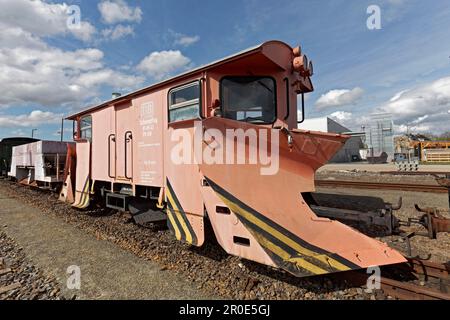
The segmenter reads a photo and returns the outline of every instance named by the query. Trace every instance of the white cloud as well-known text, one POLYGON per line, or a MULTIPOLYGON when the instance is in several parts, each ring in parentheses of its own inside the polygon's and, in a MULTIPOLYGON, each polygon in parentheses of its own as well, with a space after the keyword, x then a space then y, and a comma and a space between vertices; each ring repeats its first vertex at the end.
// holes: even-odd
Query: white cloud
POLYGON ((405 3, 407 1, 405 0, 387 0, 388 3, 392 5, 401 5, 405 3))
POLYGON ((125 37, 129 35, 134 35, 134 29, 132 26, 128 25, 126 26, 119 24, 120 25, 102 30, 102 34, 106 39, 117 40, 121 38, 125 37))
POLYGON ((429 118, 429 115, 426 115, 422 116, 418 118, 411 122, 411 123, 416 124, 418 124, 424 121, 429 118))
POLYGON ((402 91, 401 91, 395 94, 395 95, 388 101, 393 102, 399 99, 401 96, 402 95, 410 90, 404 90, 402 91))
POLYGON ((179 38, 175 40, 175 45, 180 45, 186 47, 191 45, 199 41, 200 39, 201 38, 197 35, 195 36, 182 36, 179 38))
POLYGON ((332 90, 324 94, 316 101, 315 106, 319 109, 331 107, 335 107, 354 104, 362 97, 364 91, 361 88, 357 87, 351 90, 347 89, 337 90, 332 90))
POLYGON ((186 57, 179 51, 168 50, 170 51, 153 52, 146 57, 141 61, 137 67, 138 70, 143 72, 147 74, 156 80, 160 80, 169 76, 175 72, 183 70, 190 65, 190 59, 186 57))
POLYGON ((394 126, 394 130, 396 134, 404 134, 413 132, 414 133, 426 133, 431 132, 433 131, 431 126, 429 125, 423 125, 425 124, 411 126, 409 125, 402 124, 400 125, 396 125, 394 126))
POLYGON ((27 135, 23 129, 15 129, 17 130, 12 130, 11 132, 12 136, 19 137, 23 137, 27 136, 27 135))
POLYGON ((352 113, 350 112, 341 111, 337 111, 331 114, 330 113, 330 117, 339 121, 348 121, 352 119, 352 113))
POLYGON ((23 46, 30 48, 39 49, 45 48, 45 44, 41 41, 39 37, 35 36, 29 32, 26 31, 19 27, 9 26, 5 24, 0 21, 0 45, 6 47, 13 48, 23 46))
POLYGON ((443 132, 449 130, 450 116, 447 111, 450 107, 450 77, 444 77, 436 80, 430 83, 406 90, 397 93, 388 101, 378 108, 379 111, 391 113, 397 125, 397 131, 401 133, 406 131, 406 127, 409 126, 411 131, 420 132, 443 132))
POLYGON ((32 1, 26 0, 0 0, 0 22, 4 25, 21 29, 40 37, 45 36, 49 36, 71 34, 78 39, 85 41, 90 41, 96 32, 95 26, 86 21, 82 21, 78 28, 69 28, 67 22, 70 17, 67 12, 69 7, 66 3, 58 4, 45 2, 41 0, 36 0, 32 1))
POLYGON ((169 29, 170 36, 171 35, 174 39, 174 40, 173 44, 176 46, 180 46, 187 47, 194 44, 200 40, 200 36, 197 35, 191 36, 180 33, 174 32, 175 31, 169 29))
POLYGON ((76 85, 87 87, 98 86, 106 83, 113 86, 118 89, 129 88, 133 87, 137 83, 141 83, 145 80, 142 77, 126 75, 126 74, 119 73, 111 69, 101 69, 83 73, 75 81, 76 85))
POLYGON ((381 111, 392 113, 398 120, 410 121, 430 113, 430 111, 435 113, 442 112, 446 112, 450 106, 450 77, 445 77, 432 82, 432 83, 420 86, 412 90, 407 90, 397 93, 394 98, 380 107, 381 111))
POLYGON ((101 14, 103 21, 108 24, 113 24, 123 22, 135 22, 139 23, 142 19, 142 11, 140 7, 131 7, 123 0, 107 0, 102 2, 98 4, 98 8, 101 14))
MULTIPOLYGON (((7 128, 7 134, 22 135, 31 127, 42 127, 60 123, 62 115, 49 110, 64 110, 65 113, 73 111, 94 101, 100 102, 99 91, 107 86, 113 91, 128 91, 141 86, 145 79, 141 76, 130 75, 128 70, 123 70, 118 67, 114 69, 105 67, 104 54, 101 50, 93 48, 82 48, 74 50, 59 48, 49 44, 45 39, 69 35, 84 41, 92 41, 97 31, 94 26, 85 21, 81 22, 80 28, 67 28, 67 4, 52 3, 41 0, 30 1, 26 0, 0 0, 0 87, 2 91, 0 98, 0 128, 7 128), (16 109, 31 105, 38 109, 29 113, 16 109)), ((116 26, 111 28, 110 39, 119 38, 131 32, 129 27, 116 26)))
POLYGON ((2 30, 0 34, 0 86, 2 90, 0 97, 0 108, 29 103, 48 107, 59 106, 71 103, 84 101, 98 94, 97 90, 103 85, 112 85, 114 89, 129 88, 135 88, 143 82, 144 78, 128 75, 122 72, 105 68, 103 63, 104 53, 100 50, 91 48, 68 51, 50 46, 39 37, 17 26, 10 27, 0 23, 2 30), (97 73, 98 81, 87 79, 97 73), (99 77, 100 73, 107 74, 107 76, 99 77))
POLYGON ((85 21, 81 21, 80 26, 77 28, 71 28, 69 29, 72 34, 77 38, 83 41, 88 42, 92 40, 94 35, 98 32, 97 31, 95 27, 89 23, 85 21))
POLYGON ((44 49, 29 49, 25 47, 19 47, 14 49, 4 48, 0 49, 0 86, 2 89, 2 95, 0 95, 0 105, 10 105, 30 102, 42 105, 56 105, 67 102, 74 101, 79 101, 83 98, 83 94, 88 96, 94 93, 89 93, 89 88, 77 89, 72 86, 74 82, 79 76, 81 72, 84 72, 102 67, 103 52, 95 49, 85 49, 74 51, 63 51, 59 49, 47 47, 44 49))
POLYGON ((37 126, 45 124, 60 123, 63 116, 62 114, 57 114, 50 112, 46 112, 39 110, 35 110, 30 113, 26 114, 11 116, 0 116, 0 127, 28 127, 37 126))

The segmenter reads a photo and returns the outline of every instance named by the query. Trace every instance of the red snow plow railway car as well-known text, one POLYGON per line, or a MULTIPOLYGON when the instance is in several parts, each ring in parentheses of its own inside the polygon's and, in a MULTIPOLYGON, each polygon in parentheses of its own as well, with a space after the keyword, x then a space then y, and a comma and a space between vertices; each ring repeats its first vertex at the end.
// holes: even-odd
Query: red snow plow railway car
POLYGON ((83 209, 95 201, 102 201, 107 207, 131 212, 137 222, 154 222, 164 220, 177 239, 196 246, 202 246, 205 238, 205 222, 210 223, 217 241, 227 253, 285 270, 300 277, 406 262, 405 258, 395 250, 339 222, 319 217, 309 207, 303 195, 314 191, 314 173, 340 149, 348 137, 340 135, 298 130, 297 96, 312 91, 312 65, 299 49, 278 41, 270 41, 263 44, 151 86, 114 99, 68 117, 76 122, 76 173, 74 206, 83 209))

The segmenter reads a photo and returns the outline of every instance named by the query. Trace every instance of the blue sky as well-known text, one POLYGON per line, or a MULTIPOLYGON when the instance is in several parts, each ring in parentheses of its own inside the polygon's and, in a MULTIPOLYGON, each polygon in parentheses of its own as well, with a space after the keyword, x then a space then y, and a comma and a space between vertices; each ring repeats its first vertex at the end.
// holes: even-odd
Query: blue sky
POLYGON ((56 139, 61 116, 97 102, 108 99, 113 91, 126 92, 149 84, 193 67, 201 65, 271 39, 282 40, 294 46, 301 44, 304 51, 314 63, 314 92, 307 96, 307 117, 331 116, 356 131, 367 122, 369 113, 382 111, 392 113, 399 133, 405 131, 407 125, 420 132, 437 132, 450 131, 450 4, 446 1, 387 0, 271 1, 184 1, 166 0, 138 1, 124 0, 88 1, 0 0, 0 84, 4 96, 0 100, 0 138, 19 135, 31 135, 31 128, 37 128, 37 137, 45 139, 56 139), (381 30, 369 30, 366 25, 368 5, 379 5, 381 16, 381 30), (75 30, 67 28, 67 7, 77 4, 81 10, 81 27, 75 30))

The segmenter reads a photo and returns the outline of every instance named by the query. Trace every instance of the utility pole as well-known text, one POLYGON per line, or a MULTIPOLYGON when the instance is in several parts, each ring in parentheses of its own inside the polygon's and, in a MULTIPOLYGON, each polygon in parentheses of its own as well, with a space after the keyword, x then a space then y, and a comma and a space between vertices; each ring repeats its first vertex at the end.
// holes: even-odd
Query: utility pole
POLYGON ((39 129, 32 129, 32 133, 31 137, 34 138, 34 132, 38 130, 39 129))
POLYGON ((61 135, 61 142, 63 142, 64 130, 64 118, 62 118, 61 123, 61 133, 60 131, 61 135))

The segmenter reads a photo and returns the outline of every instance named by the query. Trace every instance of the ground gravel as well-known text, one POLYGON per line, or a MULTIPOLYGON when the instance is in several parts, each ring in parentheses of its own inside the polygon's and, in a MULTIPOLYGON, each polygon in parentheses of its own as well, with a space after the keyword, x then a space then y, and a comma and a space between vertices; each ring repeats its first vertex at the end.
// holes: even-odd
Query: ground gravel
POLYGON ((192 247, 177 241, 171 233, 163 226, 154 225, 146 227, 136 226, 128 214, 98 208, 90 211, 78 211, 65 204, 58 201, 55 195, 21 186, 5 181, 0 181, 0 191, 5 192, 21 201, 40 209, 44 214, 58 218, 87 232, 102 240, 110 241, 142 258, 156 262, 161 266, 161 270, 178 274, 193 282, 198 290, 204 289, 226 299, 303 299, 307 300, 334 299, 344 300, 353 299, 363 300, 372 299, 387 299, 381 292, 367 293, 361 288, 352 286, 345 281, 333 276, 328 276, 305 278, 296 278, 282 271, 235 257, 227 255, 218 244, 211 239, 201 248, 192 247))
POLYGON ((0 300, 56 300, 67 299, 60 292, 59 285, 56 279, 50 275, 45 274, 28 259, 23 250, 12 238, 8 237, 6 233, 0 229, 0 300))

